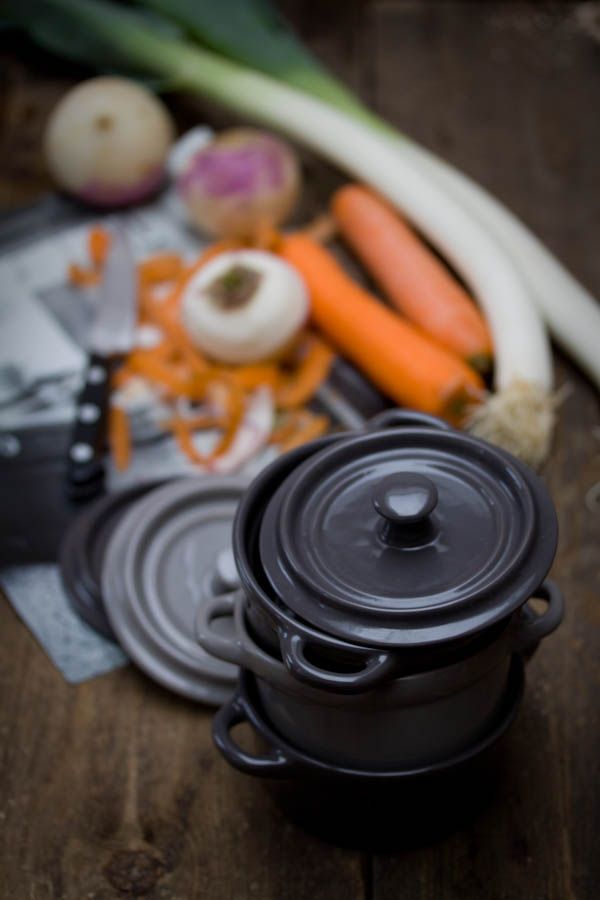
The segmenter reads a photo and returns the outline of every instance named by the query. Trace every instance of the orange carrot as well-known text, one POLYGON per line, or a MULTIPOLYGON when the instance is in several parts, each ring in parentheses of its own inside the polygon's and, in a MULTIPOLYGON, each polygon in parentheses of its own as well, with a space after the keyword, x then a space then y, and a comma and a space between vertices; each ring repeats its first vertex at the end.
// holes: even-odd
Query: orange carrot
POLYGON ((444 417, 457 424, 462 420, 469 402, 477 402, 483 396, 483 384, 476 372, 465 363, 402 319, 349 277, 333 256, 313 239, 301 234, 284 237, 281 249, 282 256, 298 270, 307 283, 311 296, 311 312, 313 321, 383 392, 400 404, 444 417))
POLYGON ((95 226, 91 228, 88 237, 88 249, 91 260, 95 267, 99 268, 103 266, 107 257, 111 239, 110 233, 106 229, 101 226, 95 226))
POLYGON ((333 196, 332 209, 342 234, 356 253, 385 295, 406 317, 437 341, 478 368, 488 369, 493 351, 490 334, 485 320, 467 293, 445 267, 390 205, 368 188, 357 185, 348 185, 339 189, 333 196))
POLYGON ((131 441, 128 416, 126 412, 121 406, 115 405, 111 405, 109 412, 109 443, 112 455, 116 468, 121 471, 127 468, 130 462, 131 450, 131 441))

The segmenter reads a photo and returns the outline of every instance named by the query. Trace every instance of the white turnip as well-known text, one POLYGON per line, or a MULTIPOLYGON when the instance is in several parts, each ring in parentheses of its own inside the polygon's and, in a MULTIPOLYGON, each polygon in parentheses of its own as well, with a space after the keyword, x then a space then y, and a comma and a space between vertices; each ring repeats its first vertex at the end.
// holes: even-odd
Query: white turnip
POLYGON ((142 86, 125 78, 97 77, 76 86, 63 97, 51 114, 44 137, 45 157, 51 173, 59 186, 76 197, 97 206, 121 206, 138 202, 155 191, 164 179, 166 155, 174 138, 174 126, 165 105, 142 86))

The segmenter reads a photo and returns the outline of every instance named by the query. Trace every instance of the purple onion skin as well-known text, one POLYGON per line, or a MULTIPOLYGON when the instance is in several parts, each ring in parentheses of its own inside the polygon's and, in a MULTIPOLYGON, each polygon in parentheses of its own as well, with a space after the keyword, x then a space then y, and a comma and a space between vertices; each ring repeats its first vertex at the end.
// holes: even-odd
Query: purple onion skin
POLYGON ((192 190, 200 189, 206 196, 219 197, 244 194, 250 196, 261 190, 278 190, 285 182, 287 156, 277 142, 264 138, 245 146, 229 147, 221 145, 207 148, 194 156, 184 173, 178 178, 178 187, 183 195, 192 190))
POLYGON ((136 183, 129 186, 119 185, 98 181, 90 181, 77 191, 77 197, 90 205, 108 207, 115 207, 132 205, 155 193, 163 183, 165 178, 165 171, 164 166, 160 165, 148 173, 136 183))

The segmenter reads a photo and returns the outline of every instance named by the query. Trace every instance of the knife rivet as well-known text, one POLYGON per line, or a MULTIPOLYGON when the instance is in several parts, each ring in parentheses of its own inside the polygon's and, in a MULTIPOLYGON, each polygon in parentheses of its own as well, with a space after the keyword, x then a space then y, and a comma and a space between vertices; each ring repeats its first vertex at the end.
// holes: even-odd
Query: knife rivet
POLYGON ((106 380, 106 372, 104 368, 98 365, 94 365, 90 367, 88 372, 87 379, 88 383, 93 384, 99 384, 106 380))
POLYGON ((92 423, 98 420, 100 416, 100 409, 96 404, 86 403, 81 406, 79 410, 79 418, 81 422, 88 424, 92 423))
POLYGON ((76 462, 81 463, 89 461, 93 456, 93 449, 91 445, 84 443, 76 443, 71 447, 70 452, 71 458, 76 462))

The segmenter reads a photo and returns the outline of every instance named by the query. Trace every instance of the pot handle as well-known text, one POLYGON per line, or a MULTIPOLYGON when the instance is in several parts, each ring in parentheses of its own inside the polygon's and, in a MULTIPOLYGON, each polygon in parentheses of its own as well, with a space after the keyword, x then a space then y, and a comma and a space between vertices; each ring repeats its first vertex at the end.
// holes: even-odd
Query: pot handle
POLYGON ((515 627, 511 641, 511 648, 513 652, 533 652, 538 642, 557 628, 562 620, 564 612, 564 602, 562 593, 554 581, 547 579, 535 593, 535 597, 545 600, 548 605, 545 611, 541 615, 537 615, 527 603, 523 610, 525 614, 515 627))
POLYGON ((302 635, 284 630, 280 634, 280 643, 283 660, 286 666, 297 679, 315 687, 343 694, 353 694, 370 690, 391 677, 398 663, 395 654, 386 651, 366 650, 363 659, 367 662, 360 671, 347 673, 336 672, 321 668, 307 659, 305 651, 309 642, 302 635))
POLYGON ((200 645, 209 653, 216 657, 238 665, 243 665, 243 652, 238 640, 233 641, 219 634, 212 626, 213 619, 225 616, 232 617, 237 599, 243 592, 239 589, 228 593, 207 596, 199 605, 195 619, 195 634, 200 645))
POLYGON ((368 421, 368 428, 392 428, 409 426, 426 427, 430 427, 443 430, 454 431, 453 427, 447 422, 437 417, 415 410, 408 410, 397 408, 391 408, 377 414, 368 421))
POLYGON ((199 643, 210 654, 239 666, 250 670, 258 676, 272 681, 277 684, 281 681, 282 668, 280 663, 264 652, 248 633, 244 621, 245 594, 240 590, 217 595, 210 595, 200 606, 196 614, 195 627, 196 636, 199 643), (219 617, 226 617, 233 620, 233 639, 224 637, 212 628, 212 621, 219 617))
POLYGON ((234 767, 245 774, 266 777, 286 777, 296 774, 298 770, 298 765, 287 757, 285 751, 270 739, 271 749, 262 756, 252 754, 242 749, 233 739, 230 731, 237 725, 248 721, 253 727, 246 700, 240 694, 236 694, 232 699, 219 710, 213 720, 212 731, 214 743, 227 761, 234 767))

